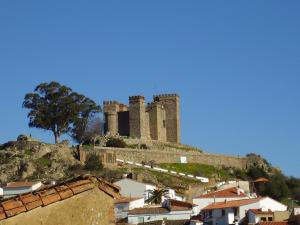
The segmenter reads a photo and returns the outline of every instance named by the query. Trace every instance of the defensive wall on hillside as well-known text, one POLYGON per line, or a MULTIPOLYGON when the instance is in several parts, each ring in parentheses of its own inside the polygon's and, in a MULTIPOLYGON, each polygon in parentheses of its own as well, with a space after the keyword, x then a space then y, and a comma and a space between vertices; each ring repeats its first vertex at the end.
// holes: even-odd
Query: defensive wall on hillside
POLYGON ((85 161, 85 160, 89 154, 98 154, 105 158, 103 155, 103 153, 115 156, 116 158, 128 161, 139 162, 139 163, 144 162, 155 161, 155 163, 180 163, 182 157, 185 157, 187 163, 195 163, 211 165, 218 167, 229 167, 241 169, 246 169, 252 166, 255 166, 262 163, 257 159, 246 157, 231 156, 227 155, 215 154, 204 153, 192 151, 176 150, 169 151, 157 150, 141 149, 121 148, 99 147, 95 146, 95 147, 80 148, 80 155, 81 161, 85 161))

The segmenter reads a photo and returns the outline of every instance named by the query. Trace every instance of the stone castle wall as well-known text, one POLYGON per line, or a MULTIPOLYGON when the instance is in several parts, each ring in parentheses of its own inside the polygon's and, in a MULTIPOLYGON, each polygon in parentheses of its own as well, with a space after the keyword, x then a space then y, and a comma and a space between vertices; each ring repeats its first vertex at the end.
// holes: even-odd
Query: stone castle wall
POLYGON ((109 150, 110 152, 115 151, 117 159, 122 159, 128 161, 136 162, 141 163, 142 161, 147 162, 154 160, 156 164, 157 163, 180 163, 180 159, 182 156, 186 157, 188 163, 195 163, 211 165, 218 167, 230 167, 234 168, 245 169, 251 165, 249 165, 250 161, 247 157, 229 156, 218 154, 199 153, 194 151, 188 152, 190 151, 176 150, 169 151, 157 150, 141 149, 119 148, 95 147, 93 151, 81 151, 81 157, 86 157, 86 155, 99 151, 100 152, 109 150))

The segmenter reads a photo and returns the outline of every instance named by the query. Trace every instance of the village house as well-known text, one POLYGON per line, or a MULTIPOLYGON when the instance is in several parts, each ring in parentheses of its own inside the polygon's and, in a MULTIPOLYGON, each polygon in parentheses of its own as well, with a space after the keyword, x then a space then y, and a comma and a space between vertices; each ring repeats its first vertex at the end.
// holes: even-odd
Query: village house
POLYGON ((169 199, 163 202, 161 206, 149 206, 141 208, 137 208, 129 211, 128 214, 128 223, 131 224, 138 224, 150 222, 154 221, 173 220, 175 221, 190 220, 191 217, 196 214, 197 209, 195 208, 198 206, 190 203, 169 199))
POLYGON ((256 224, 258 223, 268 221, 266 222, 275 221, 283 221, 288 220, 290 216, 290 212, 288 211, 276 211, 274 212, 270 210, 256 209, 249 209, 247 215, 248 219, 248 223, 252 224, 256 224))
MULTIPOLYGON (((129 198, 139 198, 143 197, 145 201, 151 197, 153 190, 155 190, 159 188, 155 185, 147 183, 140 182, 132 179, 126 178, 124 178, 114 183, 116 185, 121 188, 120 192, 122 196, 129 198)), ((167 199, 173 199, 181 201, 185 200, 184 199, 183 197, 176 195, 175 190, 170 188, 164 188, 166 191, 162 197, 162 201, 166 200, 167 199)))
POLYGON ((214 225, 221 225, 238 224, 245 219, 248 210, 253 209, 260 209, 265 212, 269 210, 273 212, 282 211, 286 211, 288 207, 268 197, 264 197, 262 198, 257 198, 247 199, 228 201, 226 200, 222 202, 216 202, 209 205, 202 209, 201 213, 203 217, 204 223, 214 225))
POLYGON ((139 198, 143 197, 145 200, 149 198, 153 190, 157 189, 157 187, 156 186, 152 184, 144 183, 131 179, 127 178, 124 178, 116 182, 114 182, 114 184, 121 188, 120 192, 122 196, 130 198, 139 198))
POLYGON ((250 197, 249 195, 245 194, 244 190, 240 188, 234 187, 230 188, 224 189, 223 190, 219 190, 207 193, 193 198, 193 203, 199 206, 199 213, 200 211, 200 210, 213 203, 220 202, 236 200, 249 199, 250 197))
POLYGON ((128 214, 128 211, 137 208, 142 208, 144 205, 144 197, 140 197, 138 198, 124 198, 118 199, 115 203, 115 215, 117 220, 127 218, 128 214))
POLYGON ((92 224, 111 225, 115 224, 114 205, 114 201, 120 197, 119 191, 118 187, 101 179, 89 176, 83 176, 58 185, 45 187, 44 189, 14 197, 0 202, 0 225, 13 225, 17 224, 28 225, 50 225, 57 224, 72 225, 88 225, 92 224))

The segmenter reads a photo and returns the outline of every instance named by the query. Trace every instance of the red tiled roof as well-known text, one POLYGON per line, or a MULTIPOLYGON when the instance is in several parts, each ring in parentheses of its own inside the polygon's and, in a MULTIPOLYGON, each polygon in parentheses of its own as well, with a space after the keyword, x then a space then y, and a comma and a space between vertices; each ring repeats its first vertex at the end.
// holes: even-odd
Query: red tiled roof
POLYGON ((287 225, 288 223, 288 221, 262 221, 264 222, 260 222, 259 225, 287 225))
POLYGON ((205 194, 195 197, 198 198, 214 198, 235 197, 247 197, 241 190, 239 195, 238 193, 238 189, 235 187, 231 188, 225 189, 222 190, 219 190, 205 194))
POLYGON ((78 194, 82 192, 90 190, 96 187, 103 191, 109 195, 115 198, 119 198, 120 196, 118 188, 111 184, 101 179, 89 176, 79 177, 73 180, 60 185, 52 186, 39 191, 34 192, 25 194, 0 202, 0 220, 2 220, 36 208, 42 206, 46 206, 53 203, 63 200, 78 194))
POLYGON ((129 210, 128 213, 129 215, 142 214, 158 214, 167 213, 171 211, 184 211, 191 210, 191 208, 190 207, 182 206, 171 205, 171 208, 169 209, 165 207, 150 207, 136 208, 132 210, 129 210))
POLYGON ((272 214, 274 213, 270 210, 266 211, 262 211, 262 209, 252 209, 248 210, 250 211, 257 215, 264 214, 272 214))
POLYGON ((167 200, 169 201, 172 207, 175 206, 183 207, 192 209, 194 207, 192 206, 196 206, 198 205, 187 202, 177 200, 171 199, 167 200))
POLYGON ((255 198, 253 199, 247 199, 239 200, 229 201, 219 202, 213 203, 209 205, 202 209, 203 210, 209 210, 214 209, 227 208, 238 207, 244 205, 246 205, 257 202, 258 201, 262 199, 260 198, 255 198))
POLYGON ((10 182, 6 184, 7 185, 3 187, 31 187, 36 184, 41 183, 39 182, 10 182))
POLYGON ((142 197, 137 197, 133 198, 133 197, 128 198, 124 197, 125 198, 121 198, 116 201, 115 200, 115 204, 123 203, 127 203, 138 200, 144 198, 142 197))

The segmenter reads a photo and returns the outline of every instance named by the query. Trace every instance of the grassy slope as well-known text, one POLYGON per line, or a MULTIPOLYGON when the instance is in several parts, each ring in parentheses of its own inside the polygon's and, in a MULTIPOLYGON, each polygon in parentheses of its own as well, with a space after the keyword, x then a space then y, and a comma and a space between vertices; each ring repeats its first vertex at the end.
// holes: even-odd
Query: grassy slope
POLYGON ((211 177, 230 178, 232 177, 228 169, 220 169, 210 165, 201 164, 191 163, 187 164, 175 163, 164 163, 159 166, 165 169, 172 170, 178 172, 200 176, 211 177))

